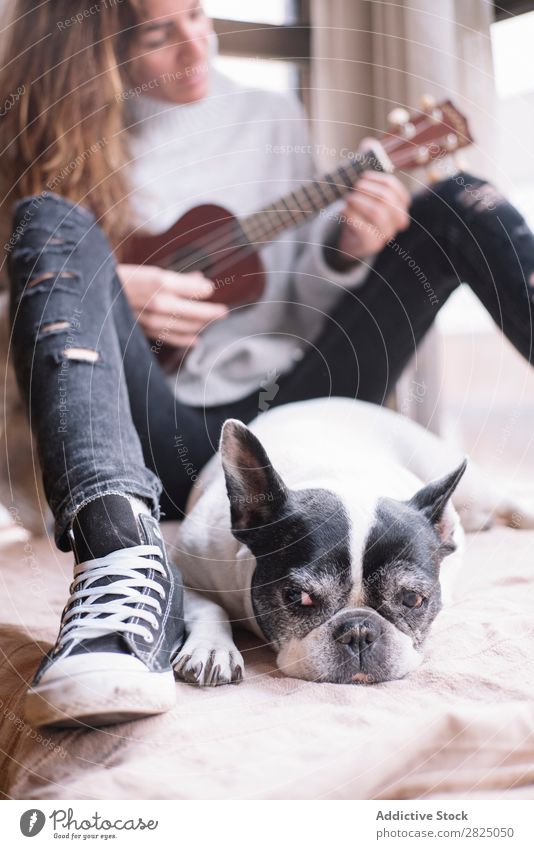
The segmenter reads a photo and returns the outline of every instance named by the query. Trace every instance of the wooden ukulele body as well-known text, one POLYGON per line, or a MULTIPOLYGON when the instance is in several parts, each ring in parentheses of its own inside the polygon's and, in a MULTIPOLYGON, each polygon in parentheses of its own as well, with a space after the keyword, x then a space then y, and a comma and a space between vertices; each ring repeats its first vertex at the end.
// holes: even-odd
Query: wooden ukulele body
POLYGON ((205 204, 193 208, 181 217, 171 228, 161 235, 137 235, 126 245, 124 261, 133 264, 154 265, 185 273, 200 270, 216 286, 210 301, 228 304, 244 304, 256 302, 263 294, 265 283, 265 273, 260 255, 247 240, 237 218, 224 208, 217 205, 205 204), (228 238, 221 238, 218 233, 228 233, 228 238))

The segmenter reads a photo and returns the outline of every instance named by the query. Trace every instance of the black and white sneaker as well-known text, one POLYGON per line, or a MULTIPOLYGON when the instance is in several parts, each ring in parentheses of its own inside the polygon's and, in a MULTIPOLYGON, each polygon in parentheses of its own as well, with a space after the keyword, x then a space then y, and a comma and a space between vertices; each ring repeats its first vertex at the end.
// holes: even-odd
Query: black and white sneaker
POLYGON ((34 726, 68 727, 81 725, 98 726, 127 721, 167 711, 175 705, 176 686, 170 660, 180 648, 184 640, 183 593, 180 573, 167 559, 158 523, 148 512, 137 512, 132 505, 136 500, 120 495, 107 495, 90 502, 76 516, 71 534, 76 563, 68 601, 62 615, 60 630, 55 646, 44 658, 27 693, 25 711, 27 721, 34 726))

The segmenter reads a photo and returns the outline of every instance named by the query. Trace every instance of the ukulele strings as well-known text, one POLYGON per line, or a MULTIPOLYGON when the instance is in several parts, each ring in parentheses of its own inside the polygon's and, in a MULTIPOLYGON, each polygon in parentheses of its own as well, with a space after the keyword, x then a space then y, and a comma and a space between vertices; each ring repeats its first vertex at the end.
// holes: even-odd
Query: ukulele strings
MULTIPOLYGON (((216 266, 219 272, 236 262, 235 256, 242 252, 243 258, 255 252, 257 243, 263 244, 268 236, 272 231, 272 227, 266 227, 259 219, 251 230, 246 244, 236 244, 236 238, 244 235, 239 225, 239 221, 234 219, 221 225, 205 237, 196 240, 184 250, 178 250, 169 255, 166 259, 163 267, 171 269, 179 265, 182 272, 193 265, 207 270, 217 262, 214 258, 218 252, 232 251, 226 254, 223 263, 216 266), (209 257, 205 252, 205 248, 209 248, 209 257)), ((283 230, 289 226, 281 219, 284 212, 292 221, 292 212, 303 213, 301 208, 294 210, 271 210, 280 220, 283 224, 283 230)), ((394 138, 381 144, 385 151, 389 154, 404 143, 394 138)), ((400 168, 412 160, 413 154, 408 151, 406 155, 396 158, 395 167, 400 168)), ((263 210, 256 214, 261 217, 263 210)), ((315 215, 315 210, 309 213, 315 215)), ((315 180, 320 184, 322 180, 315 180)), ((298 225, 293 221, 294 226, 298 225)))

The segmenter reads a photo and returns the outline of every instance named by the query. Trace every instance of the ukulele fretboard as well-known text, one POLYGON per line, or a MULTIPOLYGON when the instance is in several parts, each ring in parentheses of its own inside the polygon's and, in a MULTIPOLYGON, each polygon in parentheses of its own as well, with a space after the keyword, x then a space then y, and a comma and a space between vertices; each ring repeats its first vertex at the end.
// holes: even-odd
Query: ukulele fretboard
POLYGON ((354 185, 366 169, 382 170, 383 166, 375 154, 369 151, 360 157, 348 160, 332 171, 314 180, 311 180, 268 206, 240 220, 240 225, 249 243, 254 244, 269 242, 283 231, 297 226, 344 196, 354 185))

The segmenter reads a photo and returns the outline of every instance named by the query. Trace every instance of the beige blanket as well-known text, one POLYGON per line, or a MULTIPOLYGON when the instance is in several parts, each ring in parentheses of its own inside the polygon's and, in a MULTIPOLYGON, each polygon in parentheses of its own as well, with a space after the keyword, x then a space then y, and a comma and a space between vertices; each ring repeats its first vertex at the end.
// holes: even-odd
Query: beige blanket
POLYGON ((304 682, 283 677, 274 667, 272 654, 248 634, 238 636, 248 668, 243 684, 203 690, 177 682, 178 706, 170 714, 103 730, 52 732, 39 736, 22 721, 22 695, 45 647, 54 640, 71 575, 71 557, 58 553, 47 539, 0 550, 0 789, 5 797, 18 799, 267 798, 403 799, 408 798, 534 798, 534 533, 500 529, 468 538, 463 584, 456 605, 441 614, 434 627, 423 666, 407 679, 366 688, 304 682))

